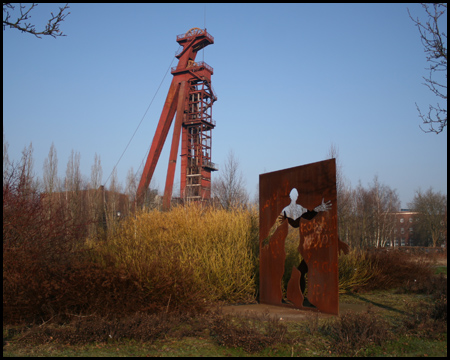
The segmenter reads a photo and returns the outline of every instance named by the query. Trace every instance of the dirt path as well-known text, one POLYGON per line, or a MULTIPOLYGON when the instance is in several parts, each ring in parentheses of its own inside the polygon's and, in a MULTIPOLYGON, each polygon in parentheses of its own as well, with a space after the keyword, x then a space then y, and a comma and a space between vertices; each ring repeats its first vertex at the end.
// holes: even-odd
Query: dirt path
MULTIPOLYGON (((313 315, 318 313, 320 317, 330 317, 331 315, 322 313, 296 309, 284 306, 278 306, 262 304, 251 304, 247 305, 234 305, 224 306, 221 308, 225 314, 230 314, 254 316, 260 316, 267 314, 273 318, 277 318, 283 321, 295 321, 304 320, 313 315)), ((339 303, 340 310, 340 314, 343 314, 349 311, 362 312, 367 310, 368 305, 364 304, 353 304, 339 303)))

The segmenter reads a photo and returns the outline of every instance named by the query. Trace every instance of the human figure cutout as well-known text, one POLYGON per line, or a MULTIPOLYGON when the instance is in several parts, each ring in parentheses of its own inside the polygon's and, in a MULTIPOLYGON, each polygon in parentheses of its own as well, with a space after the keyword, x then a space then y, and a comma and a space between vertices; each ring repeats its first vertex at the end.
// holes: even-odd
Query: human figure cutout
MULTIPOLYGON (((309 210, 301 205, 297 204, 298 192, 296 188, 293 188, 289 195, 292 202, 282 210, 275 223, 270 230, 268 236, 263 241, 264 246, 268 244, 273 238, 273 236, 277 228, 287 219, 290 226, 294 228, 299 228, 300 226, 301 219, 304 219, 308 221, 313 219, 319 212, 325 212, 330 210, 332 206, 331 201, 326 202, 322 198, 322 203, 314 208, 313 210, 309 210)), ((305 259, 305 254, 301 251, 304 250, 300 239, 299 251, 302 257, 302 260, 300 264, 297 268, 300 272, 300 289, 302 294, 305 294, 306 283, 306 279, 305 277, 308 272, 308 265, 305 259)), ((349 252, 348 245, 342 242, 338 239, 338 251, 342 251, 346 254, 349 252)), ((316 307, 305 297, 304 297, 303 306, 316 307)))
MULTIPOLYGON (((290 226, 297 228, 300 226, 300 221, 302 218, 306 220, 311 220, 320 212, 324 212, 330 210, 332 206, 331 201, 324 202, 324 198, 321 204, 317 206, 312 210, 309 210, 298 204, 296 202, 298 198, 298 192, 296 188, 293 188, 290 193, 291 203, 286 207, 282 211, 277 220, 278 226, 287 219, 290 226)), ((302 246, 299 246, 299 251, 302 256, 302 260, 299 266, 297 267, 301 274, 300 281, 300 288, 303 295, 305 292, 306 283, 305 276, 308 271, 308 267, 306 262, 304 254, 302 252, 302 246)), ((313 306, 305 297, 304 305, 309 306, 313 306)))

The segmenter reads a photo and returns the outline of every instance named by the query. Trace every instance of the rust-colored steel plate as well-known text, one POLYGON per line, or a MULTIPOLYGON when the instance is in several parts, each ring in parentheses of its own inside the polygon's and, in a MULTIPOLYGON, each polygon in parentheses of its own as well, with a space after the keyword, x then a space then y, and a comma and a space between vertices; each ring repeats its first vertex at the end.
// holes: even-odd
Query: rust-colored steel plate
POLYGON ((337 222, 336 171, 335 159, 323 161, 260 175, 259 181, 260 187, 259 197, 260 207, 260 302, 280 306, 284 303, 291 303, 295 308, 312 310, 337 315, 339 311, 338 274, 338 243, 337 222), (298 249, 303 260, 295 269, 285 269, 285 240, 290 227, 298 228, 299 244, 298 249), (283 301, 281 284, 284 271, 292 272, 287 287, 287 301, 283 301))

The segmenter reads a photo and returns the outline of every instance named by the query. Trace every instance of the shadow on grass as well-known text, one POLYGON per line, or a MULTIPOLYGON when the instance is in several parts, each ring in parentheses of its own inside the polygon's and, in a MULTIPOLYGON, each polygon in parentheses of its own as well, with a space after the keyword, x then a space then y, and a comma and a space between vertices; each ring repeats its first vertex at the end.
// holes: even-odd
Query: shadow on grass
POLYGON ((348 295, 353 297, 357 299, 371 304, 377 307, 387 310, 399 313, 400 314, 405 315, 408 313, 404 311, 394 308, 390 306, 375 302, 364 297, 353 293, 348 293, 348 295))

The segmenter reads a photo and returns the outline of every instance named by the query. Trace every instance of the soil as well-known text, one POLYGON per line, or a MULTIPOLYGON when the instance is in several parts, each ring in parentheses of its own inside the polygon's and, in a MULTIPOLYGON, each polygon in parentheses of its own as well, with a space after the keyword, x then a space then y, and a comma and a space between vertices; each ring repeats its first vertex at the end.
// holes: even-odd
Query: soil
MULTIPOLYGON (((321 317, 331 317, 332 315, 323 313, 316 311, 301 310, 285 306, 278 306, 263 304, 250 304, 246 305, 233 305, 223 306, 222 309, 225 314, 246 315, 252 316, 253 315, 261 315, 268 314, 270 317, 277 318, 283 321, 295 321, 304 320, 312 315, 317 314, 321 317)), ((368 306, 367 304, 356 304, 340 303, 339 306, 340 311, 339 312, 340 315, 344 314, 349 311, 360 312, 366 311, 368 306)))

